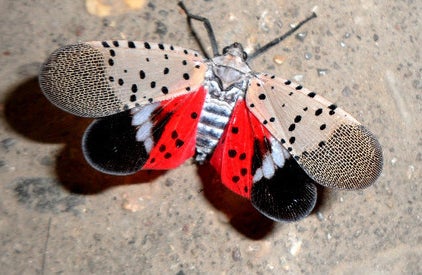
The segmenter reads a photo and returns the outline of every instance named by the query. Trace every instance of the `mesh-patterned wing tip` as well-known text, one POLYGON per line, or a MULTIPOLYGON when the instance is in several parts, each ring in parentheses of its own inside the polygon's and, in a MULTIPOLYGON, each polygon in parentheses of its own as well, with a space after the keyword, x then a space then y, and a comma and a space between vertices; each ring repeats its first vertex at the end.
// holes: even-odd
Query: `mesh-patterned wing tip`
POLYGON ((39 79, 40 86, 45 95, 53 104, 66 111, 73 114, 84 117, 99 117, 113 114, 122 111, 122 102, 116 97, 114 92, 107 79, 104 55, 100 50, 86 43, 81 43, 62 47, 53 52, 41 68, 39 79))
POLYGON ((383 165, 382 149, 378 141, 371 132, 361 125, 345 124, 336 129, 325 143, 319 145, 313 150, 303 152, 297 159, 302 168, 318 183, 327 187, 345 189, 360 189, 368 187, 374 183, 380 175, 383 165))

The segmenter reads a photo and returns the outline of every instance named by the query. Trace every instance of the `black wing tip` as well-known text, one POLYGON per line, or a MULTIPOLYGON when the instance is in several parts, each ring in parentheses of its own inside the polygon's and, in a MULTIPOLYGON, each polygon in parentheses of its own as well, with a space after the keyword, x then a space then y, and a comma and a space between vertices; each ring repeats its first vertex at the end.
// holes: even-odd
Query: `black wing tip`
POLYGON ((149 156, 143 143, 136 141, 136 128, 131 125, 131 117, 128 111, 107 117, 95 120, 86 130, 82 140, 82 149, 85 158, 90 165, 97 170, 104 173, 114 175, 129 175, 138 172, 146 162, 149 156))
POLYGON ((275 175, 270 179, 263 178, 252 186, 251 201, 254 207, 265 216, 277 222, 293 222, 298 221, 306 217, 311 213, 315 206, 317 197, 317 189, 313 181, 298 165, 295 161, 289 158, 283 168, 277 170, 275 175))
MULTIPOLYGON (((281 200, 281 198, 278 202, 258 201, 261 199, 256 199, 257 193, 261 192, 265 194, 276 197, 281 197, 286 194, 280 193, 276 195, 274 193, 268 192, 264 186, 258 187, 262 189, 258 191, 257 189, 253 190, 255 199, 252 200, 253 206, 262 214, 268 218, 273 220, 277 222, 296 222, 301 220, 307 217, 311 213, 314 208, 316 204, 317 195, 316 186, 312 184, 310 184, 304 188, 303 193, 300 198, 296 199, 288 200, 281 200)), ((286 195, 289 196, 290 194, 286 195)))

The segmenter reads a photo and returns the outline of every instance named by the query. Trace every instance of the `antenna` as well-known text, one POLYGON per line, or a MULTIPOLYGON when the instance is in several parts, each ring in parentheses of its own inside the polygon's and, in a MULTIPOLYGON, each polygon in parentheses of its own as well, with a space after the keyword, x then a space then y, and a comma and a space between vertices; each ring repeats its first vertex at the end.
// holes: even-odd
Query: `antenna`
POLYGON ((316 13, 314 12, 313 11, 312 15, 298 23, 297 25, 287 32, 279 37, 275 39, 258 49, 256 51, 249 55, 248 60, 250 60, 263 53, 272 47, 276 45, 295 32, 303 25, 312 19, 317 17, 316 13))
MULTIPOLYGON (((186 13, 189 26, 194 37, 197 40, 200 47, 206 58, 211 58, 207 54, 204 47, 195 31, 192 26, 192 19, 197 20, 203 23, 208 35, 211 45, 213 52, 213 56, 219 55, 218 45, 210 22, 207 18, 200 16, 192 14, 188 11, 186 7, 181 0, 178 4, 183 10, 186 13)), ((247 60, 251 60, 257 56, 263 53, 272 47, 276 45, 291 35, 299 29, 303 25, 312 19, 317 17, 316 13, 312 11, 312 15, 301 21, 295 26, 287 32, 279 37, 271 41, 260 48, 256 50, 256 51, 249 55, 247 60)))

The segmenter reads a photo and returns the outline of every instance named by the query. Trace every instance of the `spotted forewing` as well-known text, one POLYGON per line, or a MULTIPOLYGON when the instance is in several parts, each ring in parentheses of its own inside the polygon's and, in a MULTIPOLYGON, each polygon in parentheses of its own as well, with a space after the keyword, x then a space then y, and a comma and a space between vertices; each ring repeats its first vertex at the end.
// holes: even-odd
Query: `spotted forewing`
POLYGON ((196 91, 202 85, 207 67, 202 58, 197 52, 170 45, 144 42, 128 41, 95 41, 65 46, 53 52, 42 68, 39 79, 43 91, 50 101, 64 110, 76 115, 88 117, 102 117, 110 115, 142 105, 165 100, 196 91))

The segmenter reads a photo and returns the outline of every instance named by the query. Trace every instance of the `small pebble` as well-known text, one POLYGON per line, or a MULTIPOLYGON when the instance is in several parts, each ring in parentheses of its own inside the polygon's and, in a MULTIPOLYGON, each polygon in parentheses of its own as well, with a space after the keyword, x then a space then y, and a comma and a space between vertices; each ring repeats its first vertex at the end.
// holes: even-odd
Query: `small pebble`
POLYGON ((174 180, 170 178, 168 178, 166 179, 164 185, 165 183, 165 186, 169 187, 173 185, 174 184, 174 180))
POLYGON ((232 252, 232 259, 237 262, 238 260, 239 262, 242 258, 241 253, 239 248, 235 248, 232 252))
POLYGON ((45 156, 41 158, 39 162, 41 163, 39 164, 46 166, 50 166, 54 165, 55 161, 54 158, 53 158, 50 156, 45 156))
POLYGON ((422 80, 417 79, 413 81, 412 80, 412 84, 413 88, 420 90, 422 89, 422 80))
POLYGON ((376 34, 375 35, 374 33, 373 38, 376 43, 379 39, 379 36, 376 34))
POLYGON ((351 90, 347 85, 346 87, 344 87, 342 91, 342 95, 347 97, 351 95, 352 91, 351 90))
POLYGON ((312 54, 310 53, 305 53, 305 59, 308 60, 312 58, 312 54))
POLYGON ((286 59, 286 57, 284 56, 279 55, 275 55, 273 59, 274 62, 279 65, 283 63, 286 59))
POLYGON ((303 80, 304 76, 305 75, 297 75, 293 76, 294 81, 299 82, 301 82, 303 80))
POLYGON ((6 138, 1 141, 1 144, 4 149, 9 150, 15 143, 16 145, 16 140, 12 138, 6 138))
POLYGON ((317 69, 318 76, 324 76, 328 73, 328 69, 317 69))
POLYGON ((307 32, 300 32, 302 33, 297 33, 295 36, 296 39, 303 42, 307 35, 307 32))
POLYGON ((162 37, 163 36, 167 33, 167 27, 163 22, 159 21, 158 21, 154 24, 156 24, 155 34, 156 33, 162 37))
POLYGON ((394 165, 395 165, 395 163, 399 160, 396 158, 392 158, 391 160, 391 164, 394 165))
POLYGON ((324 216, 321 212, 317 212, 317 219, 320 221, 324 221, 324 216))

